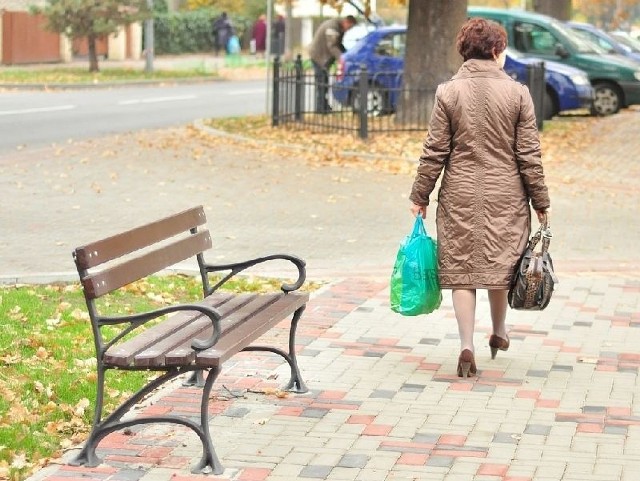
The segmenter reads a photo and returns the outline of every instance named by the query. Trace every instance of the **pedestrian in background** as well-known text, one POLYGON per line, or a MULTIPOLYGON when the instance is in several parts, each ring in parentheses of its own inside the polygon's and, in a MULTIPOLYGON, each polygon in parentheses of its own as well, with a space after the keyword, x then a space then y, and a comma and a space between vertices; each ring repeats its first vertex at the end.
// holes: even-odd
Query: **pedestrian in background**
POLYGON ((425 217, 430 196, 442 171, 444 175, 438 195, 436 218, 438 250, 438 275, 441 288, 452 289, 452 297, 461 343, 457 369, 458 376, 466 377, 477 373, 473 340, 475 323, 476 289, 487 289, 493 330, 489 340, 492 359, 499 350, 506 351, 510 344, 506 329, 507 294, 519 259, 529 239, 531 226, 530 201, 541 223, 550 205, 550 201, 542 167, 540 145, 533 103, 527 87, 515 81, 503 71, 507 38, 504 28, 497 23, 473 17, 463 25, 457 36, 457 49, 464 59, 464 63, 453 78, 438 86, 428 132, 410 196, 412 215, 425 217))
POLYGON ((266 15, 261 14, 254 24, 252 30, 252 39, 254 51, 252 52, 259 55, 263 56, 266 49, 266 36, 267 32, 266 15))
POLYGON ((309 48, 309 53, 314 68, 316 95, 316 112, 323 113, 331 111, 327 96, 328 91, 329 77, 328 72, 330 68, 340 57, 342 53, 346 50, 342 42, 345 32, 358 23, 354 16, 349 15, 343 18, 334 18, 324 21, 319 27, 315 34, 312 42, 309 48))
POLYGON ((275 54, 280 56, 284 55, 285 51, 285 36, 286 26, 285 17, 282 15, 278 15, 274 23, 273 30, 272 38, 274 39, 274 44, 272 50, 275 54))
POLYGON ((229 41, 234 33, 234 28, 226 12, 222 12, 220 16, 214 20, 212 28, 214 43, 215 54, 217 57, 222 49, 228 54, 229 41))

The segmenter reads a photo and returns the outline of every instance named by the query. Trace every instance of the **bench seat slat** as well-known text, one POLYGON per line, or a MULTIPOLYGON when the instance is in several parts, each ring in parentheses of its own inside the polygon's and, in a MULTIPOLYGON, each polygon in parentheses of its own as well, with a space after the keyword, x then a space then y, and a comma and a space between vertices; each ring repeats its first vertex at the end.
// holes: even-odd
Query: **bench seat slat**
MULTIPOLYGON (((186 311, 171 315, 167 319, 139 334, 135 337, 112 347, 104 354, 104 363, 120 367, 145 367, 187 364, 193 362, 195 353, 191 347, 191 341, 196 338, 204 339, 212 334, 212 324, 209 318, 198 311, 186 311), (170 361, 165 359, 170 352, 170 361)), ((199 303, 217 308, 221 315, 221 329, 223 336, 247 318, 260 311, 284 295, 280 293, 257 295, 252 293, 235 295, 226 293, 215 293, 199 303)))
POLYGON ((197 354, 195 361, 196 365, 206 368, 218 367, 229 358, 266 332, 296 310, 306 304, 309 298, 308 293, 295 292, 284 295, 260 313, 249 319, 238 327, 221 338, 216 345, 197 354))
MULTIPOLYGON (((197 338, 204 339, 212 334, 212 322, 207 316, 197 313, 195 320, 165 339, 159 341, 149 348, 135 355, 133 365, 137 367, 163 366, 168 365, 166 359, 168 355, 171 359, 171 364, 176 365, 190 364, 194 361, 195 353, 191 347, 192 340, 197 338)), ((243 294, 238 296, 226 303, 219 309, 222 315, 221 328, 223 335, 234 328, 236 324, 264 308, 275 301, 279 295, 275 294, 262 295, 250 294, 243 294)))
MULTIPOLYGON (((121 367, 131 366, 135 355, 143 350, 151 348, 154 344, 170 336, 202 315, 197 311, 185 311, 171 315, 167 319, 145 331, 146 335, 140 334, 133 338, 113 346, 104 353, 103 360, 106 365, 121 367)), ((236 300, 232 294, 228 293, 216 293, 197 304, 204 304, 217 309, 221 309, 224 304, 230 302, 235 303, 236 300)))

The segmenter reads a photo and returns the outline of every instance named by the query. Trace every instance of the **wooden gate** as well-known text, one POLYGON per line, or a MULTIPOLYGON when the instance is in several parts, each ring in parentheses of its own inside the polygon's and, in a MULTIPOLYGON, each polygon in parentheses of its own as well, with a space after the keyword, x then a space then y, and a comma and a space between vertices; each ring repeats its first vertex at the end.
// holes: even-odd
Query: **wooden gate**
POLYGON ((7 65, 50 62, 58 62, 62 60, 60 52, 60 36, 45 30, 46 19, 42 16, 31 15, 27 12, 10 12, 4 11, 2 15, 2 63, 7 65))

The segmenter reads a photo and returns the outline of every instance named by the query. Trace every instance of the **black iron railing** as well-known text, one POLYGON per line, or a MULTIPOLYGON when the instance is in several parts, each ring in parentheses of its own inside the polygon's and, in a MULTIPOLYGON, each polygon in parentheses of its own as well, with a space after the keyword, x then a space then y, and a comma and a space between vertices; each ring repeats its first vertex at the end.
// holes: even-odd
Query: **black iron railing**
MULTIPOLYGON (((335 73, 319 76, 310 68, 305 69, 302 59, 299 55, 294 62, 283 63, 277 56, 273 65, 272 126, 295 125, 321 131, 356 134, 363 140, 376 133, 419 131, 427 131, 429 120, 427 116, 435 96, 435 90, 422 89, 410 90, 402 83, 403 71, 369 73, 364 65, 357 72, 345 74, 335 73)), ((544 64, 529 65, 529 87, 532 91, 539 129, 542 128, 544 93, 544 64)))
MULTIPOLYGON (((410 122, 403 122, 407 117, 402 114, 403 110, 398 108, 402 100, 402 72, 378 72, 371 75, 363 65, 355 74, 340 75, 330 72, 325 78, 317 77, 313 70, 304 68, 300 55, 294 62, 284 63, 276 57, 273 66, 272 126, 295 124, 316 130, 351 133, 365 139, 372 134, 384 132, 415 131, 426 131, 428 120, 426 116, 427 109, 412 109, 413 117, 410 122), (416 110, 422 114, 415 115, 416 110)), ((426 97, 433 99, 434 91, 423 91, 426 97)))

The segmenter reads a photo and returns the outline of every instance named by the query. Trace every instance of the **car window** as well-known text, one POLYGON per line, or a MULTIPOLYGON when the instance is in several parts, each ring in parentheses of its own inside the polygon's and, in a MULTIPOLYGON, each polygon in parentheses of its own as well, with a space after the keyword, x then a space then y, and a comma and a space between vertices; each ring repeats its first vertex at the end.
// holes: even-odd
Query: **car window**
POLYGON ((514 45, 516 49, 522 52, 541 55, 555 55, 558 41, 550 31, 538 25, 525 22, 515 22, 514 27, 514 45))
POLYGON ((614 45, 610 42, 603 38, 590 32, 578 29, 574 29, 574 32, 580 36, 588 41, 592 42, 609 52, 615 51, 614 45))
POLYGON ((571 45, 580 53, 590 53, 603 54, 607 51, 603 49, 596 44, 587 40, 580 36, 572 29, 560 22, 554 22, 553 24, 555 29, 560 32, 571 45))
POLYGON ((381 56, 399 58, 404 58, 406 47, 406 32, 398 32, 396 33, 390 33, 381 38, 375 51, 376 54, 381 56))

